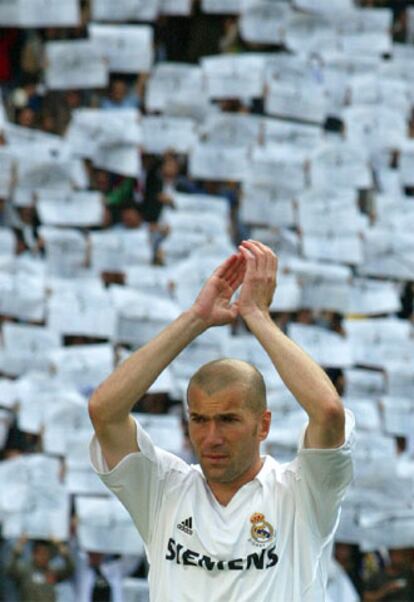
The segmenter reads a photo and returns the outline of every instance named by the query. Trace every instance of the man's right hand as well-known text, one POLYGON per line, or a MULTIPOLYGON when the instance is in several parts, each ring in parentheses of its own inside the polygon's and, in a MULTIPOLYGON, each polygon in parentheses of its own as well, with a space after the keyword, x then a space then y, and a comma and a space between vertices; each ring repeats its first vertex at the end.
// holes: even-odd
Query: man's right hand
POLYGON ((239 287, 243 280, 245 269, 245 260, 242 253, 235 253, 220 265, 213 273, 207 281, 200 292, 191 309, 197 317, 203 321, 206 327, 223 325, 233 322, 238 314, 238 307, 237 303, 231 303, 231 299, 234 293, 239 287))
POLYGON ((276 278, 278 263, 277 257, 271 249, 262 243, 250 240, 244 242, 239 246, 240 252, 244 258, 246 266, 245 274, 238 301, 237 303, 240 316, 244 319, 259 314, 268 314, 270 305, 276 288, 276 278))

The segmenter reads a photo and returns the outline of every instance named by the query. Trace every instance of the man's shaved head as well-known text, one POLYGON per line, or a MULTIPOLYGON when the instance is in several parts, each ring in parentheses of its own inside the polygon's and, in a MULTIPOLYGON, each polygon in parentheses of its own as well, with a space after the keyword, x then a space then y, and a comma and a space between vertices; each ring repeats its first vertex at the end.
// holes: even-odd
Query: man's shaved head
POLYGON ((199 368, 190 380, 187 391, 187 402, 189 399, 189 394, 191 387, 197 387, 201 389, 209 395, 213 395, 214 393, 227 387, 236 385, 245 391, 246 406, 256 414, 260 414, 267 409, 266 394, 266 386, 262 375, 256 367, 249 363, 241 360, 229 358, 224 358, 209 362, 199 368))

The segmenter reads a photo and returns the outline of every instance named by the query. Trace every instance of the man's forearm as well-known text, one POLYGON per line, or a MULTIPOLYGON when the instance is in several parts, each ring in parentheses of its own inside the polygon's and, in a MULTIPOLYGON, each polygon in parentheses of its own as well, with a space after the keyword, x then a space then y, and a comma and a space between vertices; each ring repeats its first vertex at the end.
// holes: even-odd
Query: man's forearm
POLYGON ((129 414, 137 400, 141 398, 160 374, 175 358, 181 351, 206 329, 205 323, 190 310, 183 313, 152 340, 136 351, 113 372, 96 390, 92 396, 89 405, 92 418, 96 420, 112 422, 122 420, 129 414))
POLYGON ((319 365, 305 352, 282 332, 273 322, 269 314, 258 311, 249 314, 245 319, 246 324, 268 354, 284 383, 311 418, 317 420, 325 418, 327 409, 329 410, 339 402, 337 393, 329 378, 319 365))

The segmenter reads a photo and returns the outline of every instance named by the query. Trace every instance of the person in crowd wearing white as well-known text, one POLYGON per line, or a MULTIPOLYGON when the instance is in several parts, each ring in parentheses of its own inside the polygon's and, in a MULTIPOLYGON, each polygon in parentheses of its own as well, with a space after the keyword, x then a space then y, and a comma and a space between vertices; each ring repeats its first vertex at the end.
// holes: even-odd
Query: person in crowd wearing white
POLYGON ((277 258, 271 249, 258 241, 242 241, 237 252, 220 265, 204 285, 193 305, 152 340, 135 352, 96 389, 89 402, 89 412, 95 431, 90 450, 92 465, 103 481, 118 497, 130 513, 144 541, 150 565, 149 579, 150 595, 153 602, 215 601, 324 602, 332 541, 339 519, 340 505, 353 473, 351 452, 354 421, 351 413, 344 409, 338 394, 324 371, 273 323, 269 311, 276 285, 277 258), (309 417, 300 439, 297 457, 290 463, 280 464, 273 457, 260 455, 260 445, 270 432, 271 414, 266 405, 266 392, 263 378, 255 367, 239 360, 221 359, 202 366, 191 379, 188 390, 189 435, 200 464, 193 466, 154 445, 130 412, 135 403, 147 390, 161 372, 183 349, 208 328, 231 323, 239 315, 267 353, 282 379, 309 417), (240 287, 239 298, 233 302, 233 295, 240 287))

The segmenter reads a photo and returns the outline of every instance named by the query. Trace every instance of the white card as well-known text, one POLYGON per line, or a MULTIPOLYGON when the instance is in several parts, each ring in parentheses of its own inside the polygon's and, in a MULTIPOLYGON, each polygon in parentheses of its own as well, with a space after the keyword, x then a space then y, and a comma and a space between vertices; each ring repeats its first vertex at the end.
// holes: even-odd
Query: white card
POLYGON ((321 14, 332 14, 336 15, 339 13, 351 10, 354 6, 353 0, 334 0, 328 3, 325 2, 325 0, 294 0, 293 4, 297 8, 303 10, 307 12, 321 14))
POLYGON ((400 148, 404 145, 407 137, 407 125, 405 115, 397 111, 393 108, 382 105, 374 106, 351 106, 344 109, 343 116, 346 128, 346 135, 348 140, 360 147, 373 151, 379 148, 385 148, 389 149, 400 148))
POLYGON ((59 460, 42 454, 31 454, 0 463, 0 508, 3 514, 3 533, 6 538, 17 538, 23 535, 32 538, 67 540, 69 535, 69 520, 70 516, 69 497, 60 482, 59 477, 61 465, 59 460))
POLYGON ((76 391, 63 391, 54 405, 49 405, 45 415, 45 419, 42 432, 42 436, 43 448, 45 452, 50 454, 65 455, 68 448, 68 437, 81 431, 85 431, 92 432, 92 428, 88 414, 87 405, 87 399, 76 391))
POLYGON ((49 357, 51 366, 58 377, 73 383, 80 389, 92 389, 98 386, 113 370, 114 361, 112 345, 106 344, 95 344, 93 345, 76 345, 65 347, 50 353, 49 357))
POLYGON ((40 220, 44 224, 54 226, 73 226, 84 227, 97 226, 102 224, 104 215, 103 206, 103 202, 101 193, 93 191, 75 191, 67 192, 55 191, 51 192, 47 191, 43 191, 37 195, 37 202, 36 204, 40 220))
POLYGON ((91 246, 90 253, 91 268, 95 274, 99 274, 104 271, 115 272, 123 272, 128 266, 141 265, 151 265, 153 253, 147 231, 143 229, 131 230, 133 231, 119 230, 114 230, 98 232, 91 232, 89 238, 91 246))
POLYGON ((42 279, 35 275, 20 274, 12 275, 0 272, 0 314, 30 321, 43 321, 45 313, 45 296, 44 283, 42 279))
POLYGON ((10 257, 14 257, 15 253, 16 243, 16 235, 12 230, 7 228, 1 227, 0 230, 0 256, 10 257))
POLYGON ((339 36, 332 26, 332 22, 324 15, 310 12, 292 11, 287 17, 285 38, 287 47, 294 52, 301 53, 308 55, 315 52, 337 49, 339 36))
POLYGON ((73 277, 78 274, 82 273, 85 267, 86 257, 86 237, 78 230, 67 228, 59 228, 51 226, 43 226, 39 228, 39 234, 45 243, 46 257, 46 263, 49 274, 66 277, 73 277))
POLYGON ((383 372, 370 370, 359 368, 348 368, 344 370, 345 386, 344 394, 348 397, 377 398, 383 395, 385 391, 385 378, 383 372))
POLYGON ((0 4, 0 24, 3 26, 18 26, 20 21, 19 16, 20 18, 19 9, 19 4, 14 0, 3 0, 0 4))
POLYGON ((81 549, 89 551, 118 554, 130 554, 139 555, 143 553, 143 543, 129 514, 119 501, 114 498, 76 496, 75 501, 76 513, 79 519, 77 532, 81 549))
POLYGON ((97 44, 89 40, 75 40, 73 41, 55 41, 46 43, 46 56, 47 66, 45 74, 46 78, 45 82, 48 89, 59 90, 78 88, 105 88, 108 84, 108 69, 103 56, 97 44))
POLYGON ((108 171, 128 177, 137 177, 141 171, 141 156, 136 145, 126 144, 119 144, 108 146, 100 146, 94 154, 93 159, 94 166, 108 171))
POLYGON ((287 144, 304 149, 313 150, 322 140, 322 129, 318 126, 300 123, 289 122, 272 118, 265 118, 263 121, 263 141, 265 145, 270 144, 287 144))
POLYGON ((411 364, 407 364, 399 362, 390 362, 386 364, 385 369, 387 380, 387 391, 390 396, 399 397, 404 397, 409 398, 411 394, 412 388, 414 385, 414 366, 411 364))
POLYGON ((160 0, 160 10, 161 14, 169 15, 174 16, 190 16, 192 8, 192 0, 160 0))
POLYGON ((158 0, 119 0, 114 4, 113 0, 92 0, 92 19, 100 21, 126 21, 130 20, 149 21, 155 20, 158 15, 158 0))
POLYGON ((226 14, 233 13, 238 14, 242 6, 242 0, 202 0, 201 7, 203 12, 207 13, 220 14, 226 14))
POLYGON ((91 24, 89 27, 90 38, 96 45, 99 50, 101 55, 105 57, 109 64, 109 71, 123 73, 150 72, 153 62, 153 31, 152 27, 145 25, 109 25, 91 24))
POLYGON ((34 28, 59 27, 75 27, 81 25, 80 9, 79 0, 67 0, 63 3, 59 0, 12 0, 15 2, 18 14, 18 20, 17 25, 20 27, 34 28))
POLYGON ((306 187, 305 157, 302 151, 291 145, 279 145, 274 144, 265 146, 257 146, 253 149, 249 163, 249 167, 244 180, 276 186, 282 191, 300 192, 306 187))
POLYGON ((46 370, 48 366, 47 355, 50 350, 59 348, 62 342, 59 335, 49 327, 40 326, 36 326, 29 324, 21 324, 10 322, 5 322, 2 329, 4 350, 1 357, 2 369, 8 374, 19 375, 30 369, 46 370))
POLYGON ((198 213, 207 213, 219 215, 225 221, 229 219, 229 206, 228 201, 225 197, 221 196, 196 193, 191 193, 173 192, 173 198, 174 208, 179 211, 184 211, 198 213))
POLYGON ((267 94, 265 98, 265 110, 267 114, 310 122, 321 123, 325 120, 328 112, 328 104, 326 95, 319 85, 312 86, 312 90, 309 89, 309 85, 302 86, 300 82, 294 83, 289 83, 272 81, 269 86, 267 94))
POLYGON ((115 333, 116 315, 111 303, 108 292, 105 290, 100 292, 89 290, 85 287, 82 291, 76 291, 66 292, 62 294, 55 294, 48 299, 48 323, 55 331, 65 335, 72 335, 85 336, 111 339, 115 333))
POLYGON ((283 44, 284 40, 286 21, 289 7, 285 4, 280 2, 276 3, 268 0, 261 0, 250 6, 243 8, 239 21, 240 35, 245 42, 264 44, 283 44))
MULTIPOLYGON (((14 159, 11 153, 9 148, 5 147, 0 147, 0 194, 1 198, 9 198, 13 181, 13 173, 14 159)), ((1 126, 1 117, 0 115, 0 128, 1 126)))
POLYGON ((243 179, 248 168, 249 163, 246 149, 242 148, 224 148, 221 146, 200 143, 194 146, 190 154, 189 172, 192 177, 210 180, 238 181, 243 179))
POLYGON ((197 97, 203 94, 202 70, 199 66, 182 63, 163 62, 155 65, 146 84, 145 104, 147 111, 159 111, 164 112, 169 104, 174 101, 174 98, 186 98, 197 97))
POLYGON ((168 150, 172 149, 176 152, 181 153, 188 153, 197 141, 197 136, 195 123, 192 119, 176 117, 156 116, 143 116, 142 123, 143 141, 142 146, 145 152, 153 154, 162 154, 168 150))
POLYGON ((400 310, 401 306, 400 293, 399 287, 393 282, 385 282, 369 279, 355 278, 352 283, 347 313, 355 314, 376 315, 390 313, 394 313, 400 310))
POLYGON ((363 257, 362 242, 359 233, 337 231, 336 228, 332 230, 316 234, 317 233, 304 234, 302 237, 302 245, 303 253, 306 258, 333 261, 339 263, 352 264, 357 265, 362 263, 363 257))
POLYGON ((262 129, 262 120, 258 116, 246 114, 221 112, 209 115, 202 126, 202 136, 210 143, 221 144, 225 146, 252 146, 259 143, 262 129))
POLYGON ((294 226, 296 222, 293 201, 288 195, 283 196, 280 193, 279 187, 276 185, 245 182, 243 185, 243 190, 239 215, 241 221, 245 223, 257 225, 265 225, 273 227, 286 226, 294 226))
POLYGON ((201 63, 203 72, 206 82, 207 94, 210 98, 217 99, 236 98, 244 100, 250 98, 263 96, 264 82, 264 62, 262 58, 247 53, 238 55, 220 55, 202 58, 201 63))
POLYGON ((319 327, 295 323, 288 324, 288 335, 296 342, 304 348, 320 365, 330 367, 348 367, 353 364, 351 352, 351 347, 348 340, 336 333, 319 327))
POLYGON ((311 165, 311 177, 312 185, 316 188, 344 188, 349 189, 351 185, 356 188, 363 189, 372 187, 372 176, 369 168, 367 155, 356 144, 341 142, 334 142, 326 143, 317 148, 312 158, 311 165))
POLYGON ((18 398, 15 383, 14 381, 6 378, 0 378, 0 406, 4 408, 13 409, 17 402, 18 398))

